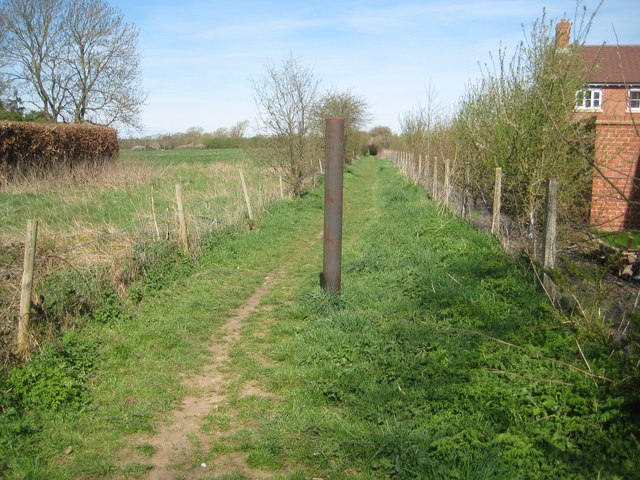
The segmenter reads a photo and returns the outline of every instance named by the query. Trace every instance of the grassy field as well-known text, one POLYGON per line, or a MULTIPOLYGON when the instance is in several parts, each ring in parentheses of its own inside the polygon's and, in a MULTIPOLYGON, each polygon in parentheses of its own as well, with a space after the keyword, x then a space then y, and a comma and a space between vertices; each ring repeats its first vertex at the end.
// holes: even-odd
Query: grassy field
POLYGON ((123 149, 120 162, 100 169, 79 170, 54 179, 42 179, 30 178, 18 183, 5 186, 0 192, 0 210, 3 214, 0 223, 0 241, 3 245, 18 241, 23 235, 27 219, 39 219, 42 233, 54 247, 65 247, 77 240, 85 240, 93 234, 112 233, 127 231, 149 230, 151 226, 151 190, 153 186, 156 214, 164 224, 174 211, 175 184, 181 182, 187 211, 194 217, 216 218, 226 223, 235 223, 245 209, 238 172, 240 168, 244 170, 256 211, 280 194, 277 179, 265 177, 257 166, 250 163, 241 150, 193 150, 136 152, 123 149))
POLYGON ((204 244, 198 258, 178 256, 153 270, 133 288, 142 291, 173 271, 171 279, 157 286, 137 304, 110 302, 98 317, 65 336, 58 345, 2 380, 3 410, 0 419, 0 476, 13 479, 142 478, 155 467, 144 460, 153 457, 155 445, 143 439, 156 433, 190 392, 182 380, 203 373, 211 336, 285 261, 293 265, 243 323, 238 340, 220 337, 218 347, 229 343, 230 357, 223 369, 226 404, 216 406, 203 418, 191 452, 178 465, 183 478, 240 479, 262 476, 285 479, 486 478, 638 478, 640 451, 638 372, 633 353, 579 334, 573 320, 552 309, 524 261, 506 255, 497 241, 444 212, 385 162, 368 158, 346 169, 342 291, 341 296, 328 296, 317 286, 323 245, 316 237, 322 226, 322 200, 319 190, 274 208, 256 224, 255 230, 231 229, 204 244), (221 466, 231 457, 233 468, 221 466))

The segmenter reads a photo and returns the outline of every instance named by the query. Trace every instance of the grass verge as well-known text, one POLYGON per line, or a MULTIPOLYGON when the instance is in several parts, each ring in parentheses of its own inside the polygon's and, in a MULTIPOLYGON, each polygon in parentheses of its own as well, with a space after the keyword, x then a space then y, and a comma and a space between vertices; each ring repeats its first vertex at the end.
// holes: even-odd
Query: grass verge
MULTIPOLYGON (((266 338, 247 342, 246 349, 267 352, 272 365, 260 377, 278 397, 267 414, 255 414, 248 405, 244 414, 261 419, 249 442, 246 437, 230 438, 225 448, 241 450, 249 458, 264 460, 264 468, 287 478, 592 478, 638 478, 640 443, 637 351, 619 351, 612 345, 581 336, 574 320, 553 310, 523 260, 505 255, 496 239, 479 232, 425 200, 417 188, 408 184, 386 164, 370 161, 360 163, 347 175, 342 296, 326 296, 317 286, 317 276, 298 272, 299 291, 295 304, 278 312, 266 338)), ((256 369, 246 368, 247 378, 256 369)))
POLYGON ((15 361, 15 341, 18 319, 18 305, 24 251, 23 238, 27 219, 39 221, 33 297, 38 326, 33 332, 32 348, 51 339, 77 321, 76 316, 93 311, 99 295, 110 290, 125 298, 128 285, 138 271, 144 276, 150 259, 177 256, 161 239, 177 240, 177 224, 175 212, 175 184, 181 182, 190 244, 194 250, 212 234, 227 226, 243 222, 247 215, 238 170, 244 169, 253 210, 257 216, 263 214, 281 196, 277 179, 263 175, 260 168, 240 150, 199 150, 137 152, 123 150, 121 161, 97 166, 82 166, 70 171, 36 175, 0 187, 0 233, 0 362, 0 368, 15 361))
MULTIPOLYGON (((498 242, 429 204, 417 187, 407 184, 387 163, 368 159, 348 168, 345 177, 345 210, 342 296, 326 295, 318 286, 319 248, 309 249, 265 300, 276 308, 260 310, 247 320, 241 341, 232 349, 230 407, 208 415, 203 432, 218 432, 207 453, 211 456, 240 455, 248 466, 279 478, 608 478, 637 478, 639 445, 637 352, 619 352, 612 346, 580 337, 573 320, 552 310, 524 262, 504 254, 498 242), (237 395, 249 384, 271 395, 237 395)), ((321 228, 322 210, 318 191, 278 208, 252 232, 228 231, 206 246, 192 267, 132 310, 118 308, 70 335, 41 359, 46 368, 32 362, 11 381, 14 390, 3 390, 9 399, 22 395, 0 418, 2 475, 11 478, 138 478, 145 473, 145 465, 118 466, 116 458, 125 436, 150 432, 185 393, 178 379, 201 368, 210 333, 251 294, 264 278, 321 228), (68 383, 70 387, 46 401, 28 396, 34 385, 48 392, 68 383)))

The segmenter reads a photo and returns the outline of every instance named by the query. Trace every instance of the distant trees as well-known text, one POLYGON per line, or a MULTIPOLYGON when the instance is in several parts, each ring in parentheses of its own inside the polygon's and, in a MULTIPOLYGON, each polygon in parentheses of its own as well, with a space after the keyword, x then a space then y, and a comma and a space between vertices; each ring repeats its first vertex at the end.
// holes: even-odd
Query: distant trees
POLYGON ((249 122, 245 121, 240 121, 231 127, 221 127, 212 132, 206 132, 201 126, 189 127, 186 131, 182 132, 166 134, 162 134, 140 138, 130 138, 119 141, 122 148, 129 148, 143 146, 152 149, 163 149, 186 148, 192 147, 214 149, 241 148, 246 140, 245 137, 249 122))
POLYGON ((246 133, 249 124, 248 120, 244 120, 238 122, 230 128, 222 127, 210 133, 205 133, 202 137, 202 143, 208 148, 242 148, 246 133))
POLYGON ((369 119, 368 106, 364 99, 347 90, 342 92, 336 91, 329 91, 322 97, 315 108, 316 126, 320 135, 324 135, 325 121, 326 118, 343 118, 345 122, 344 132, 345 150, 346 161, 353 161, 360 155, 365 152, 368 145, 368 137, 363 131, 369 119))
POLYGON ((269 170, 282 175, 284 181, 290 185, 294 195, 301 195, 305 180, 313 173, 319 154, 319 140, 313 133, 315 114, 318 99, 319 81, 311 68, 306 67, 291 54, 280 65, 268 64, 263 75, 253 81, 254 98, 258 111, 258 126, 261 132, 268 135, 269 147, 261 153, 269 170))
POLYGON ((0 66, 4 77, 50 121, 87 122, 105 125, 123 125, 136 128, 141 127, 139 118, 146 96, 141 88, 139 54, 137 50, 138 30, 133 24, 126 23, 121 13, 102 0, 4 0, 0 7, 0 66))
POLYGON ((24 111, 24 107, 16 92, 12 95, 10 95, 5 84, 0 83, 0 120, 22 120, 24 111))
POLYGON ((21 98, 20 98, 16 89, 12 89, 7 82, 4 82, 0 77, 0 120, 21 121, 40 121, 44 119, 42 112, 34 111, 27 111, 21 98))
POLYGON ((394 139, 394 135, 392 131, 389 127, 385 126, 376 126, 369 131, 370 143, 370 150, 371 154, 376 155, 383 150, 391 148, 391 144, 394 139))
POLYGON ((448 121, 444 105, 438 100, 436 91, 429 85, 426 92, 426 102, 417 106, 412 110, 404 113, 400 118, 401 139, 404 144, 404 148, 416 155, 427 153, 434 156, 442 155, 443 143, 443 139, 448 125, 448 121))

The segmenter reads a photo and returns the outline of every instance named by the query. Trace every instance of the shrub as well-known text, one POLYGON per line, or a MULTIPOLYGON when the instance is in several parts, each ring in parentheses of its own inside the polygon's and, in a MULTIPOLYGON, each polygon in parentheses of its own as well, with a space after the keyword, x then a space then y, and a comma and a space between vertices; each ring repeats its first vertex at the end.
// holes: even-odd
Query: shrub
POLYGON ((40 171, 54 170, 61 167, 68 168, 83 163, 99 163, 116 160, 119 153, 116 130, 110 128, 84 124, 40 124, 25 122, 0 121, 0 177, 10 178, 15 172, 40 171))

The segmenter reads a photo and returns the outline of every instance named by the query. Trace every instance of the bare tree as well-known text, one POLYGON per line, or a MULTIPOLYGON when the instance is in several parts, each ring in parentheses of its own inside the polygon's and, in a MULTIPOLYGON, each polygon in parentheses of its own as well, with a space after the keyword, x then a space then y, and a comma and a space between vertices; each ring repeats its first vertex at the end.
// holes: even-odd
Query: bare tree
POLYGON ((32 104, 43 111, 46 118, 51 121, 58 121, 66 105, 66 91, 69 81, 66 64, 63 60, 64 50, 62 43, 62 21, 64 14, 64 5, 62 0, 5 0, 0 10, 1 25, 0 46, 1 65, 7 78, 20 88, 25 89, 32 104))
POLYGON ((0 67, 6 75, 21 91, 31 104, 43 111, 47 119, 54 122, 61 121, 89 122, 106 125, 118 124, 139 128, 139 116, 146 97, 141 86, 137 47, 138 31, 133 25, 125 22, 121 14, 102 0, 5 0, 0 9, 0 67))
POLYGON ((417 156, 420 154, 438 155, 434 148, 436 133, 443 128, 446 123, 445 109, 443 104, 438 100, 436 91, 429 82, 426 91, 426 105, 419 105, 414 109, 403 114, 400 119, 401 134, 407 148, 417 156))
POLYGON ((365 100, 349 91, 338 92, 329 90, 319 102, 315 112, 316 120, 316 127, 320 135, 324 135, 324 120, 327 118, 342 118, 345 120, 344 135, 346 159, 352 161, 364 150, 368 139, 359 134, 364 128, 369 120, 368 105, 365 100))
POLYGON ((120 123, 139 128, 139 117, 145 97, 140 85, 139 55, 137 51, 138 29, 132 24, 126 23, 121 13, 101 0, 70 0, 68 4, 64 34, 64 42, 68 49, 67 63, 72 75, 73 82, 69 85, 68 92, 74 121, 80 123, 87 121, 105 125, 120 123))
POLYGON ((235 139, 240 139, 244 138, 247 129, 249 125, 249 121, 244 120, 242 121, 238 121, 234 126, 229 129, 228 136, 235 139))
POLYGON ((262 77, 253 80, 254 98, 259 112, 258 125, 260 131, 269 136, 268 148, 264 155, 267 167, 276 173, 282 174, 283 180, 291 186, 294 195, 301 195, 305 180, 310 177, 315 167, 314 160, 318 153, 318 139, 313 136, 313 117, 317 101, 319 82, 312 69, 302 65, 298 59, 291 55, 278 66, 269 63, 262 77))

